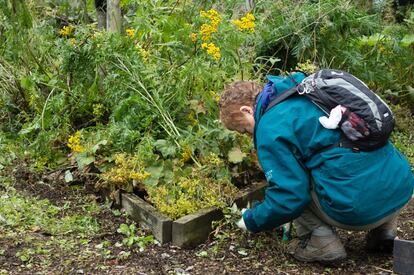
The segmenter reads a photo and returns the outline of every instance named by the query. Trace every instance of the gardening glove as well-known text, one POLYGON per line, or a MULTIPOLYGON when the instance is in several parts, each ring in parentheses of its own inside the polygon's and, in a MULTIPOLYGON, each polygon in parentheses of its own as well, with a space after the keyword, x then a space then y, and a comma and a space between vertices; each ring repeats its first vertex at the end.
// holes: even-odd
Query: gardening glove
POLYGON ((319 121, 322 125, 325 128, 330 129, 334 129, 338 128, 338 125, 342 118, 343 108, 341 105, 338 105, 330 111, 330 113, 329 118, 325 116, 319 117, 319 121))
POLYGON ((243 217, 244 212, 248 211, 247 210, 246 208, 243 208, 241 211, 242 216, 240 220, 236 222, 236 225, 241 229, 245 231, 248 231, 245 224, 243 217))

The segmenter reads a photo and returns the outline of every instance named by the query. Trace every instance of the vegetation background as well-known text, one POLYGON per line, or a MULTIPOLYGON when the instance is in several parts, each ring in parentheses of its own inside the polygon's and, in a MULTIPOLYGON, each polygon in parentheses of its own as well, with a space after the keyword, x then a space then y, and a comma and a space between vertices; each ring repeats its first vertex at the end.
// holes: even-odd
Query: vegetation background
MULTIPOLYGON (((345 1, 341 0, 309 1, 266 0, 258 1, 251 7, 246 7, 246 1, 231 0, 219 1, 133 0, 94 1, 90 0, 0 0, 0 169, 3 175, 1 189, 5 197, 0 206, 1 231, 9 233, 33 228, 54 234, 65 234, 67 228, 83 236, 98 232, 99 224, 90 216, 71 216, 57 224, 47 219, 61 215, 68 207, 24 196, 16 190, 11 176, 24 172, 29 178, 58 173, 67 185, 81 190, 86 182, 92 182, 95 188, 114 194, 119 189, 142 194, 168 216, 176 218, 210 205, 225 208, 239 188, 260 177, 250 139, 222 128, 218 120, 218 98, 225 84, 235 80, 248 79, 264 83, 266 74, 285 74, 295 69, 311 71, 317 68, 334 68, 348 71, 357 76, 389 103, 397 116, 397 128, 392 137, 394 143, 414 165, 413 131, 414 127, 414 12, 411 6, 399 6, 393 1, 345 1)), ((134 244, 149 241, 134 238, 136 229, 125 225, 119 230, 134 244)), ((22 262, 30 262, 32 253, 18 254, 22 262)), ((88 211, 100 211, 86 203, 88 211)))
POLYGON ((349 1, 288 1, 258 1, 252 11, 247 11, 243 1, 108 1, 106 25, 98 1, 3 1, 1 5, 0 109, 2 162, 4 166, 13 161, 27 161, 31 171, 40 172, 63 168, 67 182, 72 182, 75 170, 82 175, 97 178, 97 187, 112 190, 143 191, 160 210, 175 218, 209 205, 224 206, 235 191, 233 187, 252 177, 253 155, 249 139, 223 129, 218 120, 217 100, 224 84, 237 79, 251 79, 264 83, 266 74, 283 74, 297 68, 310 71, 317 67, 343 69, 355 74, 395 106, 400 126, 394 137, 398 147, 412 159, 413 152, 409 145, 410 137, 403 134, 407 129, 414 103, 413 42, 414 13, 409 11, 396 23, 397 13, 388 7, 386 1, 371 11, 349 1))

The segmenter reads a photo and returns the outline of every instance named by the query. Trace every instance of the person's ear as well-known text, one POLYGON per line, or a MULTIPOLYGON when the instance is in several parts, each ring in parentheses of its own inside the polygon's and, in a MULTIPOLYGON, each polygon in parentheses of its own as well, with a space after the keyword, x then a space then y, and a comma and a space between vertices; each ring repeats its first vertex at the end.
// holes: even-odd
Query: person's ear
POLYGON ((253 109, 251 107, 247 106, 241 106, 240 109, 241 112, 247 114, 253 115, 253 109))

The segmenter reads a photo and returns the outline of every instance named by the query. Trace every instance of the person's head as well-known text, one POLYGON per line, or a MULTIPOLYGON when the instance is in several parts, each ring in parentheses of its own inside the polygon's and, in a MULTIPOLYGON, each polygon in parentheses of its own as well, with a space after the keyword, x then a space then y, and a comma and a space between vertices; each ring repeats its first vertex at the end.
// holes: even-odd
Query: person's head
POLYGON ((254 106, 256 97, 263 87, 252 81, 237 81, 226 86, 219 100, 220 114, 220 119, 226 128, 237 131, 241 133, 246 133, 253 134, 255 122, 254 119, 254 106))

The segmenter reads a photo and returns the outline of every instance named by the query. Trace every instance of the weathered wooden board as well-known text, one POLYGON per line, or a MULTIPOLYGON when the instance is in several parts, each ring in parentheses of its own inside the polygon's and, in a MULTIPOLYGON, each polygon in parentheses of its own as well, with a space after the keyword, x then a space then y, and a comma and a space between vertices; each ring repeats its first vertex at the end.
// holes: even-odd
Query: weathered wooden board
MULTIPOLYGON (((187 215, 179 219, 174 221, 162 214, 154 207, 136 195, 128 193, 121 193, 121 205, 131 217, 135 221, 141 225, 151 230, 155 238, 163 244, 171 241, 174 245, 182 247, 189 247, 194 246, 203 242, 207 239, 212 229, 212 222, 219 220, 223 217, 222 211, 214 207, 203 209, 193 214, 187 215)), ((263 199, 266 182, 253 183, 249 188, 240 192, 240 194, 234 201, 239 208, 247 207, 255 201, 259 201, 263 199)))
POLYGON ((177 246, 182 247, 191 247, 199 244, 203 242, 207 239, 209 235, 212 230, 212 222, 219 220, 223 218, 223 214, 221 210, 214 207, 203 209, 193 214, 187 215, 173 222, 172 229, 172 243, 177 246))
POLYGON ((414 275, 414 241, 395 239, 394 244, 393 254, 394 256, 393 269, 395 273, 405 275, 414 275))
POLYGON ((254 202, 263 200, 266 186, 267 186, 267 182, 256 182, 258 183, 254 183, 250 186, 242 191, 240 195, 235 199, 234 204, 235 202, 238 208, 243 208, 250 207, 254 202))
POLYGON ((162 244, 167 243, 171 241, 172 220, 159 212, 157 209, 139 197, 133 194, 127 193, 121 193, 121 204, 124 209, 130 215, 132 219, 141 225, 149 229, 157 240, 162 244))

